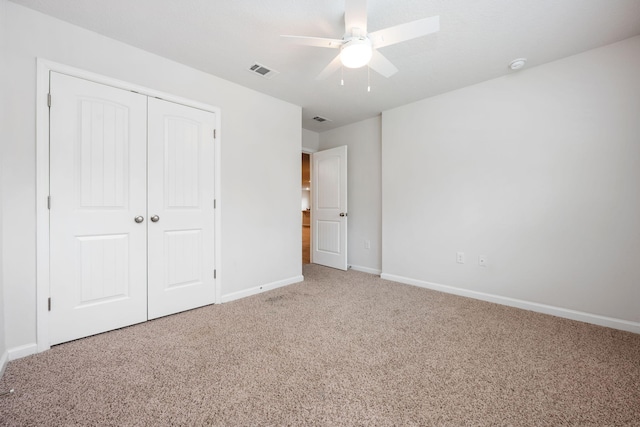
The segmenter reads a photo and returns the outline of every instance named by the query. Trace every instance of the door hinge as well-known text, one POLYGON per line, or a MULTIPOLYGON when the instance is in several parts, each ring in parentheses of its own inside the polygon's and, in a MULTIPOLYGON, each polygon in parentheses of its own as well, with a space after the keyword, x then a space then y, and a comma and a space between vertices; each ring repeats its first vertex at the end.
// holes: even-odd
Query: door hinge
POLYGON ((218 270, 214 269, 214 279, 218 278, 217 277, 217 271, 218 270))
POLYGON ((47 104, 50 109, 51 106, 51 100, 52 98, 50 93, 48 93, 47 96, 47 104))
POLYGON ((50 211, 51 207, 51 196, 47 196, 47 209, 49 209, 50 211))
POLYGON ((51 297, 49 297, 48 300, 48 311, 51 311, 51 297))
POLYGON ((217 133, 215 128, 213 131, 213 138, 216 139, 217 133))
POLYGON ((215 210, 217 207, 217 202, 215 198, 213 201, 213 206, 215 210))

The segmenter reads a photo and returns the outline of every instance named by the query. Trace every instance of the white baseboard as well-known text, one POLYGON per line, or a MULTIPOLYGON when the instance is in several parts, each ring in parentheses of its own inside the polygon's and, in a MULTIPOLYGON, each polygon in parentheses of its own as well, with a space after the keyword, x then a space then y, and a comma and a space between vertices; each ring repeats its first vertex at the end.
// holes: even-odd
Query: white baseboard
POLYGON ((31 344, 24 345, 12 348, 8 350, 8 360, 10 361, 14 360, 31 355, 36 354, 38 350, 36 342, 31 344))
POLYGON ((543 304, 475 291, 434 283, 419 280, 390 274, 383 273, 379 276, 383 279, 424 288, 481 300, 541 313, 584 322, 640 334, 640 323, 614 318, 543 304))
POLYGON ((8 361, 8 353, 6 350, 0 357, 0 378, 2 377, 5 371, 8 361))
POLYGON ((229 294, 223 295, 220 302, 224 303, 264 292, 292 284, 297 283, 304 281, 304 277, 301 275, 274 282, 229 294))
POLYGON ((371 274, 375 275, 379 275, 381 274, 381 270, 360 266, 354 265, 350 265, 350 268, 353 270, 371 274))

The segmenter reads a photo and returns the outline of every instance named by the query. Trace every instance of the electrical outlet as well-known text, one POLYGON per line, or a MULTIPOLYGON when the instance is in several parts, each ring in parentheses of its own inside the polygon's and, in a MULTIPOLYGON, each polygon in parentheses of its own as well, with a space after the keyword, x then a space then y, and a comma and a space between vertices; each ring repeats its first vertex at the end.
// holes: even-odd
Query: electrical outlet
POLYGON ((464 252, 457 252, 456 257, 456 259, 457 263, 464 264, 465 262, 465 256, 464 252))
POLYGON ((370 240, 365 240, 364 244, 364 248, 366 249, 370 249, 371 248, 371 244, 370 240))
POLYGON ((478 259, 478 265, 482 267, 486 267, 487 265, 487 260, 486 256, 479 256, 478 259))

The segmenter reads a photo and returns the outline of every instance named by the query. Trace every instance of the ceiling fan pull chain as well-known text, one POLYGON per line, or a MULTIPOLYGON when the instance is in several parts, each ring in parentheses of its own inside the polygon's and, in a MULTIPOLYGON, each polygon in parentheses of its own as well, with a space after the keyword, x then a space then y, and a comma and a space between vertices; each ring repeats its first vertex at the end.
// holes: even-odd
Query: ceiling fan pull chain
POLYGON ((369 65, 367 65, 368 79, 368 84, 367 91, 370 92, 371 92, 370 77, 370 69, 369 65))
POLYGON ((341 86, 344 86, 344 65, 341 64, 341 86))

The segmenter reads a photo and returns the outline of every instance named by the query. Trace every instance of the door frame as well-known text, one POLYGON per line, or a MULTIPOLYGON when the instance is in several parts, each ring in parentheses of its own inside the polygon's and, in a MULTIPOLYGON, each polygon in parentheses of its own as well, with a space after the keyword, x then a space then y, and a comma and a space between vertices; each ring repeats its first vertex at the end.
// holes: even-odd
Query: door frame
MULTIPOLYGON (((310 148, 302 147, 301 152, 304 154, 308 154, 310 157, 309 161, 310 161, 310 193, 309 195, 310 199, 309 204, 310 202, 310 208, 313 198, 313 193, 314 191, 312 179, 313 173, 313 168, 312 155, 318 151, 310 148)), ((313 252, 312 250, 314 241, 313 236, 313 209, 310 209, 310 224, 309 226, 310 238, 309 242, 310 246, 310 261, 309 259, 310 264, 313 264, 313 252)))
POLYGON ((50 231, 48 202, 50 174, 49 155, 49 132, 50 124, 48 100, 50 71, 56 72, 152 97, 215 113, 216 117, 215 160, 215 168, 214 185, 217 204, 214 214, 215 240, 214 244, 216 273, 215 285, 215 304, 221 303, 221 287, 222 281, 221 260, 221 146, 222 137, 220 108, 137 85, 41 58, 37 58, 36 63, 37 74, 36 89, 36 339, 37 353, 50 349, 48 305, 50 294, 50 270, 49 266, 50 248, 49 230, 50 231))

